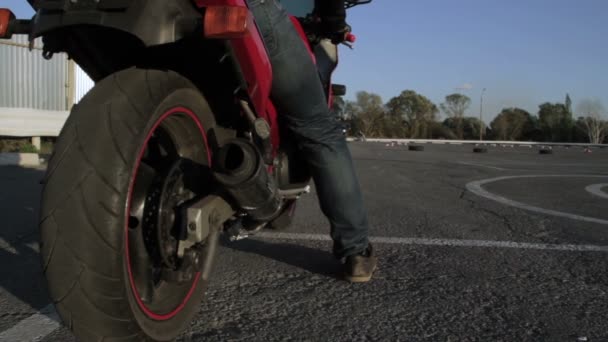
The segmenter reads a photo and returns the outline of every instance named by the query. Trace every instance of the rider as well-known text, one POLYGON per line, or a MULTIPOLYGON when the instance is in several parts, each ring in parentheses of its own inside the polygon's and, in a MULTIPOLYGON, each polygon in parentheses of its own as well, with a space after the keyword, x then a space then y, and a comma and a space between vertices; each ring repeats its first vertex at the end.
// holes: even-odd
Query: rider
MULTIPOLYGON (((334 256, 345 260, 344 267, 345 279, 354 282, 364 282, 370 280, 375 269, 377 261, 368 239, 369 231, 368 219, 350 152, 340 127, 330 114, 317 69, 309 55, 307 48, 292 24, 288 15, 278 0, 247 0, 250 6, 268 51, 273 71, 272 98, 282 119, 296 139, 299 148, 305 156, 314 179, 321 209, 330 222, 334 256)), ((348 29, 344 0, 315 0, 315 14, 319 17, 324 35, 336 42, 344 39, 348 29)))

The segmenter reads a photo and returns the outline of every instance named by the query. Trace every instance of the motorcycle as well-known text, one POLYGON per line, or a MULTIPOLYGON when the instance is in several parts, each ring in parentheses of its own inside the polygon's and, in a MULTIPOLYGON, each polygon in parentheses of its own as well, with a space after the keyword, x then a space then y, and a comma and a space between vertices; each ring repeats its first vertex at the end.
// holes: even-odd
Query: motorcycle
MULTIPOLYGON (((272 72, 266 49, 245 0, 28 0, 37 12, 31 20, 18 20, 8 9, 0 9, 0 39, 19 33, 43 39, 43 56, 49 60, 56 53, 66 52, 97 84, 73 109, 57 140, 43 183, 40 224, 43 269, 52 301, 66 326, 82 341, 165 341, 174 339, 187 327, 203 300, 221 231, 234 240, 266 227, 280 230, 290 224, 298 198, 309 191, 310 176, 292 140, 280 126, 277 112, 270 98, 272 72)), ((331 76, 338 64, 338 47, 332 41, 317 34, 318 23, 311 14, 291 19, 316 63, 328 100, 345 92, 344 86, 332 85, 331 76)), ((311 13, 315 1, 297 1, 303 12, 311 13)), ((371 1, 348 0, 347 8, 371 1)), ((354 42, 354 36, 349 34, 343 43, 354 42)))

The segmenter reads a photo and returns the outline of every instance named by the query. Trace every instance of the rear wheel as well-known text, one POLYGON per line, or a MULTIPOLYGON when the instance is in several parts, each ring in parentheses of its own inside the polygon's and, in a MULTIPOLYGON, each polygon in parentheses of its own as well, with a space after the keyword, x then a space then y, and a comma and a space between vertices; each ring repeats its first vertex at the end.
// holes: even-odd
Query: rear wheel
POLYGON ((211 147, 217 143, 207 139, 215 137, 215 121, 203 96, 188 80, 175 73, 152 70, 128 69, 104 79, 74 108, 58 140, 54 154, 49 163, 43 194, 41 218, 41 252, 50 294, 63 321, 81 341, 165 341, 174 339, 186 326, 197 311, 208 281, 208 270, 192 266, 194 260, 201 265, 212 258, 219 232, 212 230, 202 242, 192 247, 181 257, 177 255, 177 244, 183 234, 182 211, 189 202, 212 192, 210 175, 211 147))

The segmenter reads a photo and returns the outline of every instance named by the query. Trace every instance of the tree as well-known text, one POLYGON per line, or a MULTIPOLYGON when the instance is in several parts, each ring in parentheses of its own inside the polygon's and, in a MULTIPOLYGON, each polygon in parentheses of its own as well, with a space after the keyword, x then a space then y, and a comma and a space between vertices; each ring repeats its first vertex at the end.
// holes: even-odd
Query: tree
POLYGON ((529 140, 533 136, 535 128, 535 121, 531 114, 524 110, 519 108, 506 108, 491 122, 490 126, 493 132, 494 138, 498 140, 514 141, 529 140))
POLYGON ((557 103, 544 103, 539 106, 539 120, 540 128, 543 133, 545 141, 558 142, 563 142, 571 140, 570 137, 573 124, 572 114, 565 104, 557 103))
POLYGON ((405 131, 406 135, 411 138, 429 138, 431 134, 430 124, 435 120, 438 113, 438 108, 433 102, 424 96, 417 93, 411 90, 405 90, 398 96, 392 98, 387 104, 388 114, 394 119, 400 119, 406 124, 405 131))
POLYGON ((333 98, 331 110, 332 114, 336 116, 336 118, 340 119, 341 120, 347 120, 347 118, 345 114, 345 109, 346 103, 342 96, 333 96, 333 98))
MULTIPOLYGON (((458 139, 471 140, 479 140, 479 130, 481 126, 479 118, 471 117, 464 117, 461 124, 462 136, 458 139)), ((458 123, 456 119, 451 117, 445 119, 442 124, 445 128, 453 132, 454 138, 455 139, 457 138, 456 133, 458 129, 458 123)))
POLYGON ((470 106, 471 100, 468 96, 461 94, 456 93, 446 96, 445 102, 440 105, 442 111, 450 118, 454 119, 456 127, 456 134, 459 139, 463 139, 463 119, 466 111, 470 106))
POLYGON ((357 93, 357 98, 356 102, 351 102, 347 103, 345 112, 352 117, 352 121, 351 126, 354 134, 361 132, 368 137, 383 137, 387 126, 384 120, 386 116, 384 106, 381 97, 375 94, 362 91, 357 93))
POLYGON ((430 132, 430 136, 434 139, 446 139, 453 140, 457 139, 457 137, 453 130, 449 127, 442 123, 434 121, 430 123, 430 127, 429 128, 430 132))
POLYGON ((475 140, 479 139, 480 134, 479 129, 484 125, 483 122, 480 122, 479 118, 473 117, 464 117, 463 120, 463 138, 467 140, 475 140))
POLYGON ((596 99, 585 99, 580 102, 577 107, 577 111, 580 116, 578 122, 578 127, 584 131, 587 135, 590 143, 595 144, 601 144, 608 134, 608 122, 604 118, 606 111, 601 102, 596 99))
POLYGON ((572 101, 569 95, 570 94, 566 94, 565 102, 564 103, 567 111, 571 117, 573 112, 572 109, 572 101))

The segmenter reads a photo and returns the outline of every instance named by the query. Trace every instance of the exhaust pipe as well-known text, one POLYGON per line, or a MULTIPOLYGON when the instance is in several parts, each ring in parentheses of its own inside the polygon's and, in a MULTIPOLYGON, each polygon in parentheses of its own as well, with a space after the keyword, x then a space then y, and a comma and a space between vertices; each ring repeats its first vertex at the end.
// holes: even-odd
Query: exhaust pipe
POLYGON ((281 201, 276 183, 267 170, 260 153, 252 143, 243 139, 234 139, 220 148, 214 157, 213 174, 215 178, 227 191, 235 201, 238 206, 247 213, 253 220, 261 222, 270 221, 281 211, 281 201))

